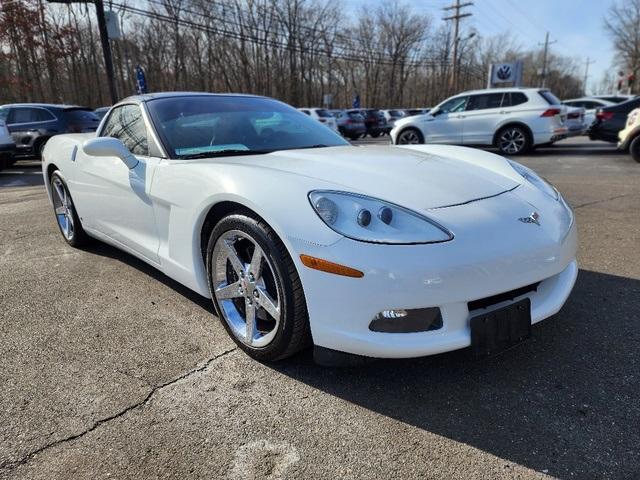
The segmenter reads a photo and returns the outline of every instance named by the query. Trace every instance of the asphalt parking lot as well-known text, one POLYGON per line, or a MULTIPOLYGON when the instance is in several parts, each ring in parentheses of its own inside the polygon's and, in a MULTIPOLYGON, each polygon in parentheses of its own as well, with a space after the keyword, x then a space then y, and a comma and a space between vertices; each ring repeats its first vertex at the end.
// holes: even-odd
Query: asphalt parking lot
POLYGON ((0 177, 0 478, 33 479, 159 478, 254 479, 271 478, 344 479, 431 478, 639 478, 640 467, 640 165, 608 144, 573 138, 518 158, 553 182, 575 208, 580 236, 579 262, 581 269, 574 292, 559 314, 535 326, 532 340, 500 356, 478 361, 467 350, 421 359, 378 362, 356 369, 328 369, 314 365, 309 352, 277 364, 265 365, 251 360, 236 347, 213 315, 210 303, 132 257, 99 243, 82 252, 68 247, 60 237, 42 186, 38 162, 21 161, 0 177))

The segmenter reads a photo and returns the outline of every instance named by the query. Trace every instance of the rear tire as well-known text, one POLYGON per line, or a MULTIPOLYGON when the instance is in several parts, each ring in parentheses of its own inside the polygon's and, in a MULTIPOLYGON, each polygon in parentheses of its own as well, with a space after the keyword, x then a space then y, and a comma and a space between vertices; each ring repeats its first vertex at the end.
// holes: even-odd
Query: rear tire
POLYGON ((634 138, 631 143, 629 147, 629 151, 631 155, 631 156, 635 161, 640 163, 640 135, 634 138))
POLYGON ((259 361, 276 361, 290 356, 312 344, 304 291, 295 266, 284 245, 272 229, 262 220, 247 212, 236 212, 222 219, 214 228, 210 235, 207 247, 206 262, 210 292, 221 322, 235 343, 250 356, 259 361))
POLYGON ((514 125, 502 128, 496 135, 496 145, 502 155, 519 155, 525 153, 530 149, 532 142, 529 133, 522 127, 514 125))

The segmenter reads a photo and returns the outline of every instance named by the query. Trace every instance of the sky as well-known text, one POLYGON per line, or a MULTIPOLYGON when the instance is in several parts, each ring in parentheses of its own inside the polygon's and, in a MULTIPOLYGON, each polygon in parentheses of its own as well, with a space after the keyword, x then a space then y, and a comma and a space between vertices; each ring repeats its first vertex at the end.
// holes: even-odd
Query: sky
MULTIPOLYGON (((543 43, 546 31, 550 32, 550 41, 558 41, 550 46, 551 51, 561 55, 571 57, 581 63, 581 76, 584 75, 584 63, 588 57, 596 62, 589 66, 589 87, 601 81, 604 73, 610 71, 615 72, 611 64, 614 54, 611 40, 604 31, 603 24, 606 13, 616 0, 473 0, 475 4, 462 10, 474 14, 462 20, 465 26, 475 28, 482 36, 490 36, 507 31, 511 32, 524 49, 536 48, 539 43, 543 43)), ((439 22, 445 15, 441 7, 453 4, 455 0, 413 0, 408 3, 414 11, 430 15, 434 21, 439 22)), ((355 16, 360 9, 371 9, 377 3, 390 0, 343 0, 350 8, 355 16)), ((469 0, 461 0, 462 4, 469 0)))

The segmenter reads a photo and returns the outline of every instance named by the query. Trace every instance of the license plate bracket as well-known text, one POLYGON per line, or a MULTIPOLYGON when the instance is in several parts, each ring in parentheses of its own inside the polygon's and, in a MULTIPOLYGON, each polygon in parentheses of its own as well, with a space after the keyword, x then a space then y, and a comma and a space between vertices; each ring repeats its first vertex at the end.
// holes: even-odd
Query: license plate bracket
POLYGON ((471 336, 471 347, 475 356, 483 357, 500 353, 530 338, 531 334, 531 300, 527 298, 495 310, 474 315, 470 320, 471 336))

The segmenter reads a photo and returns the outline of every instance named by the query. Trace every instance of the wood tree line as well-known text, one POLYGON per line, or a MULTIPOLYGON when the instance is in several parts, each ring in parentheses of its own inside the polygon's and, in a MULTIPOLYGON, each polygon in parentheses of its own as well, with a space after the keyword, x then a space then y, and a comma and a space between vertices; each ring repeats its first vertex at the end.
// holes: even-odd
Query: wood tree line
MULTIPOLYGON (((541 51, 525 51, 511 35, 485 38, 463 32, 460 43, 458 85, 451 85, 451 54, 452 36, 449 25, 413 11, 410 5, 395 1, 385 2, 376 9, 348 15, 342 3, 334 0, 112 0, 105 5, 119 14, 122 39, 111 41, 118 93, 121 98, 135 93, 135 69, 138 64, 145 69, 149 91, 184 90, 251 93, 275 97, 297 106, 321 106, 324 94, 332 94, 334 107, 350 107, 354 94, 359 93, 363 105, 383 108, 432 106, 454 92, 486 86, 486 73, 489 63, 517 59, 525 60, 525 84, 537 86, 540 80, 538 72, 542 62, 541 51)), ((0 0, 0 103, 36 101, 76 103, 96 107, 110 104, 93 4, 51 5, 44 0, 0 0)), ((551 54, 546 84, 561 98, 582 94, 577 61, 551 54)))

